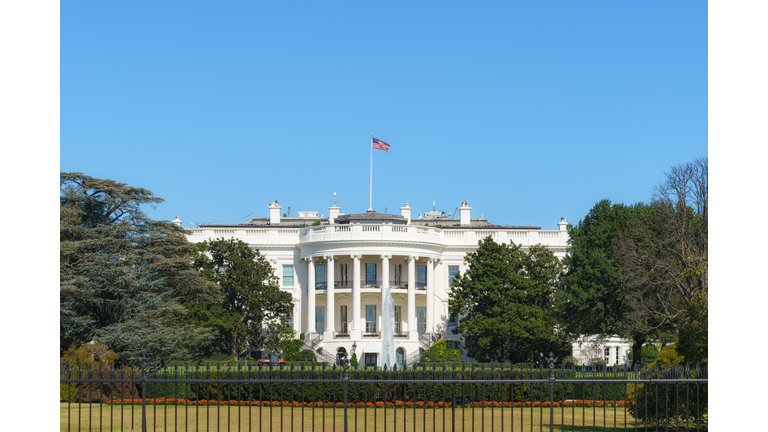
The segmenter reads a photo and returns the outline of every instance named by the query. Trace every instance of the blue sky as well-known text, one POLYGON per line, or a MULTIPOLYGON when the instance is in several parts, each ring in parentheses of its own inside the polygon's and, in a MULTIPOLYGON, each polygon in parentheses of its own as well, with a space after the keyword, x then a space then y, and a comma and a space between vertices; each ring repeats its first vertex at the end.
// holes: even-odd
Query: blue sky
POLYGON ((374 149, 373 209, 395 213, 408 201, 417 214, 433 207, 449 213, 467 199, 474 218, 482 214, 497 224, 541 226, 553 230, 562 215, 577 223, 599 199, 630 203, 647 200, 668 167, 708 155, 707 3, 698 1, 660 2, 487 2, 470 5, 465 2, 372 3, 368 2, 78 2, 61 3, 60 171, 75 171, 149 189, 166 201, 147 213, 156 220, 180 217, 188 228, 190 222, 239 221, 247 215, 268 216, 267 203, 279 199, 284 211, 316 210, 325 215, 335 191, 343 213, 365 212, 369 198, 370 133, 392 145, 388 153, 374 149))

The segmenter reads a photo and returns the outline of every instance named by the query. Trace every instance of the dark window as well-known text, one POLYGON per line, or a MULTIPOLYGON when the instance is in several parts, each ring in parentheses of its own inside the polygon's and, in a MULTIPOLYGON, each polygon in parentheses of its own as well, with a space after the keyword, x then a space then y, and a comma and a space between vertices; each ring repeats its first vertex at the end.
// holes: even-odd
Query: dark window
POLYGON ((421 265, 417 265, 419 266, 416 266, 417 271, 416 286, 419 287, 426 287, 427 280, 426 273, 426 266, 421 265))
POLYGON ((449 286, 451 286, 452 285, 455 278, 455 274, 459 272, 459 266, 448 266, 449 278, 449 286))
POLYGON ((368 263, 365 265, 366 269, 366 279, 365 283, 366 285, 375 286, 377 278, 376 279, 377 274, 376 273, 376 264, 372 263, 368 263))
POLYGON ((326 273, 325 272, 325 266, 323 265, 317 265, 315 268, 315 278, 316 286, 321 287, 325 287, 325 283, 326 281, 325 277, 326 273))

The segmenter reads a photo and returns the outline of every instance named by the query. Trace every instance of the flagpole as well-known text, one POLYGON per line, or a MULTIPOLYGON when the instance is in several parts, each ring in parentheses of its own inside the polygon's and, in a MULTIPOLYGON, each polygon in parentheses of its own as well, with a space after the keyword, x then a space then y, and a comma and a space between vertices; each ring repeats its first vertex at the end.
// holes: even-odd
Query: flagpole
POLYGON ((370 188, 369 203, 369 207, 368 211, 371 212, 373 211, 372 206, 372 142, 373 138, 371 132, 371 137, 370 150, 371 154, 370 169, 370 188))

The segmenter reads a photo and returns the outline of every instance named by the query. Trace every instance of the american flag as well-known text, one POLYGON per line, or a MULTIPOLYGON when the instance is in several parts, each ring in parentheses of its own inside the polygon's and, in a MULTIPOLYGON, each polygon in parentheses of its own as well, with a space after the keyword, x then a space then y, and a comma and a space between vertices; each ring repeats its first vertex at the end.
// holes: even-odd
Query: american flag
POLYGON ((385 142, 372 137, 372 148, 377 149, 383 150, 387 152, 390 146, 390 145, 385 142))

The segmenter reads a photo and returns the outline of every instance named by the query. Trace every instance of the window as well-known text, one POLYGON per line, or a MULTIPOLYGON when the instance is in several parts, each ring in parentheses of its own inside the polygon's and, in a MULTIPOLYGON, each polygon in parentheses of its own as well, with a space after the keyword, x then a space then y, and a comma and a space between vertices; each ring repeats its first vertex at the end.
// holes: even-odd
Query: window
POLYGON ((316 331, 319 333, 323 333, 325 330, 325 307, 323 306, 317 306, 316 309, 316 331))
POLYGON ((448 311, 449 315, 449 322, 448 320, 449 325, 457 325, 458 321, 458 315, 456 311, 452 308, 449 307, 448 311))
POLYGON ((620 352, 619 347, 616 347, 615 360, 616 358, 615 365, 618 365, 620 361, 619 357, 620 355, 619 350, 620 352))
POLYGON ((292 308, 285 316, 286 316, 286 321, 288 326, 293 330, 294 328, 294 312, 292 308))
POLYGON ((341 333, 344 334, 348 334, 348 325, 347 310, 348 306, 344 305, 345 306, 340 306, 341 328, 341 333))
POLYGON ((426 287, 426 266, 421 265, 417 265, 419 266, 416 266, 417 271, 416 286, 419 287, 426 287))
POLYGON ((394 322, 395 328, 394 333, 397 334, 401 334, 401 306, 394 306, 394 322))
POLYGON ((340 267, 340 286, 345 286, 347 285, 348 277, 348 264, 341 264, 340 267))
POLYGON ((366 368, 367 367, 373 367, 377 365, 377 353, 365 353, 364 358, 366 368))
POLYGON ((325 288, 325 281, 326 283, 325 274, 325 265, 319 265, 315 266, 315 279, 316 287, 320 287, 325 288))
POLYGON ((449 279, 448 283, 450 287, 452 285, 455 278, 455 274, 459 272, 459 266, 448 266, 449 279))
POLYGON ((605 364, 608 365, 610 358, 610 347, 606 347, 604 350, 604 352, 605 364))
POLYGON ((365 284, 371 286, 375 286, 377 278, 376 269, 376 263, 367 263, 365 265, 366 275, 365 284))
POLYGON ((366 305, 365 309, 366 319, 366 333, 376 333, 376 305, 366 305))
POLYGON ((424 334, 426 331, 426 307, 417 307, 417 329, 419 334, 424 334))
POLYGON ((294 265, 283 265, 283 287, 294 287, 294 265))
POLYGON ((394 284, 398 286, 401 284, 402 274, 402 265, 400 264, 395 264, 394 267, 394 284))

